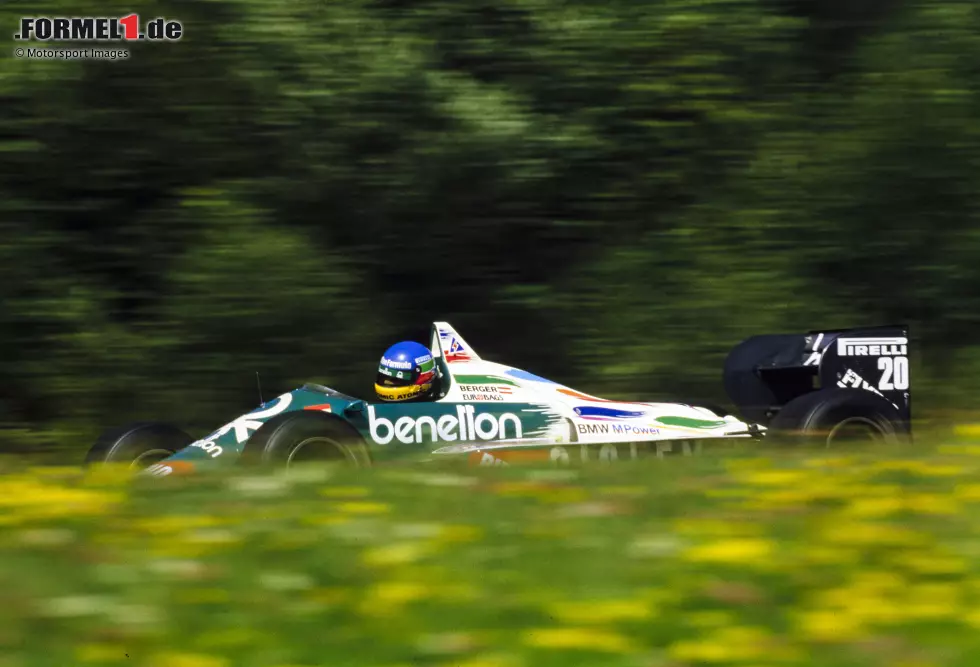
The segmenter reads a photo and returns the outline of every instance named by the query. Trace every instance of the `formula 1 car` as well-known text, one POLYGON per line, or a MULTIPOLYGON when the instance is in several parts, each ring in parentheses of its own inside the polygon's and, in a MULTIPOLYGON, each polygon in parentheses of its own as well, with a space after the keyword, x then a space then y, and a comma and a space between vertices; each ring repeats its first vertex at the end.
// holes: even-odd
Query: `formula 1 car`
POLYGON ((440 373, 440 392, 429 401, 372 404, 315 383, 285 393, 230 422, 202 439, 194 440, 176 426, 164 423, 137 423, 105 433, 88 452, 86 462, 124 462, 156 477, 187 472, 214 464, 240 462, 293 464, 301 461, 338 459, 360 467, 406 455, 461 456, 481 465, 505 465, 515 461, 540 460, 566 464, 573 458, 610 461, 673 452, 693 455, 706 445, 779 435, 789 442, 815 443, 821 446, 842 446, 854 440, 901 442, 911 441, 907 327, 895 326, 751 337, 729 352, 723 375, 726 392, 738 408, 741 418, 722 408, 684 403, 630 402, 598 398, 516 368, 482 359, 448 322, 434 322, 431 329, 431 349, 440 373))

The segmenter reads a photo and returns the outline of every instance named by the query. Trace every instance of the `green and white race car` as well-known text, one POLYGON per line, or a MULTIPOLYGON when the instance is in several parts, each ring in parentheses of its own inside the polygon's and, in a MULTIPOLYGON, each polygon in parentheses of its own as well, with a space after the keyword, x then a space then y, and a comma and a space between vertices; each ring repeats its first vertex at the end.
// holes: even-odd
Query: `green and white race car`
POLYGON ((408 456, 427 458, 457 456, 481 465, 504 465, 518 461, 551 461, 561 464, 590 460, 610 461, 668 454, 695 454, 708 445, 779 435, 824 445, 840 445, 853 438, 898 442, 910 441, 908 331, 898 326, 751 337, 731 350, 724 368, 724 384, 741 417, 721 408, 684 403, 619 401, 598 398, 516 368, 485 360, 446 321, 432 324, 430 347, 438 368, 440 391, 431 400, 396 403, 371 403, 313 383, 285 393, 230 422, 198 441, 173 424, 154 422, 136 423, 104 433, 90 449, 86 462, 124 462, 151 475, 162 476, 238 462, 294 464, 301 461, 337 459, 360 467, 408 456))

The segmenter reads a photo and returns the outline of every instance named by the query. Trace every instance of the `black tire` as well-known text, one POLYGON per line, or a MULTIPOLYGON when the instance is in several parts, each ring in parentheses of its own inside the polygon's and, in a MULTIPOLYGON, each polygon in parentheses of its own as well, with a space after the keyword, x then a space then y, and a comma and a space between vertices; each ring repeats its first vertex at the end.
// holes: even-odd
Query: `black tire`
POLYGON ((85 459, 85 465, 104 463, 128 463, 135 468, 144 468, 170 456, 193 442, 193 438, 177 427, 171 424, 154 422, 140 422, 113 429, 102 434, 88 452, 85 459))
POLYGON ((241 458, 243 464, 288 465, 308 461, 337 461, 356 467, 366 467, 371 465, 369 453, 359 433, 351 426, 337 417, 320 412, 306 411, 294 411, 278 415, 261 426, 246 442, 241 458))
POLYGON ((852 445, 881 443, 886 444, 907 444, 911 441, 908 426, 897 409, 886 400, 866 390, 834 388, 821 390, 803 395, 787 403, 771 421, 767 437, 798 445, 821 447, 836 447, 852 445))

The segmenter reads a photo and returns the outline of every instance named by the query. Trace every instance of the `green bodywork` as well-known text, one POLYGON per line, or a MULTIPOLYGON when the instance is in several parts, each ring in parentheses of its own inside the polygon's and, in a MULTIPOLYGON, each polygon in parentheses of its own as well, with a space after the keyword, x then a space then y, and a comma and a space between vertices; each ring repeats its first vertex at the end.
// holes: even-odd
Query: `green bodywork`
POLYGON ((489 442, 505 439, 545 437, 562 418, 542 405, 527 403, 503 403, 485 404, 434 402, 388 403, 369 403, 318 385, 308 384, 265 403, 176 453, 160 463, 179 460, 198 462, 232 463, 240 456, 249 439, 262 424, 280 414, 305 410, 327 413, 350 424, 368 447, 373 460, 382 461, 412 454, 425 453, 454 444, 489 442))

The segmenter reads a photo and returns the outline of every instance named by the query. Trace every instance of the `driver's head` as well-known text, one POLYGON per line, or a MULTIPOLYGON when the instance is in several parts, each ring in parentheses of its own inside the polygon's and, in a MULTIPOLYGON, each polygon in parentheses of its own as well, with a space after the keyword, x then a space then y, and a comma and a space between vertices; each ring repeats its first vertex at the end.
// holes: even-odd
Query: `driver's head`
POLYGON ((437 381, 437 375, 435 361, 429 349, 422 344, 412 341, 404 341, 391 346, 381 358, 375 385, 375 390, 379 399, 385 401, 404 401, 424 397, 433 392, 437 381))

